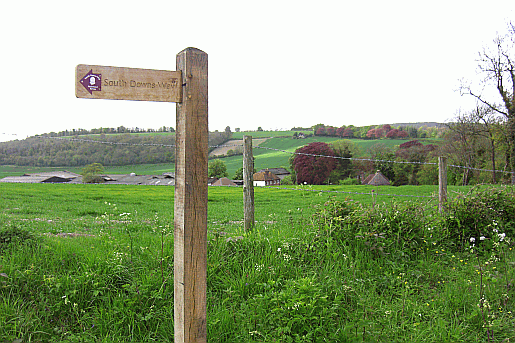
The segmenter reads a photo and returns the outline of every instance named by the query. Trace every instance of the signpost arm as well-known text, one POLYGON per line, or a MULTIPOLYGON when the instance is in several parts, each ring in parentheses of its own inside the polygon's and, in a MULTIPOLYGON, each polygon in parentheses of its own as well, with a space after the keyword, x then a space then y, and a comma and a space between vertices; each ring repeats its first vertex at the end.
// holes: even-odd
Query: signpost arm
POLYGON ((182 102, 176 104, 176 180, 174 200, 174 333, 175 343, 207 342, 206 305, 207 265, 207 215, 208 123, 208 57, 206 53, 194 48, 187 48, 176 55, 177 71, 182 71, 182 102))

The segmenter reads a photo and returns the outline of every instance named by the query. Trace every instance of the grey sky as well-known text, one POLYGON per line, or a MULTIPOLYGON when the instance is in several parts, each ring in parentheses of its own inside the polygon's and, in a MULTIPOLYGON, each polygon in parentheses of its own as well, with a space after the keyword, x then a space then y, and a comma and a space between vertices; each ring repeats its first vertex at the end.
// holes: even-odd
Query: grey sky
POLYGON ((505 32, 507 21, 515 17, 515 2, 496 0, 488 1, 315 1, 135 1, 92 0, 86 1, 30 1, 3 1, 0 7, 3 61, 0 140, 74 128, 125 127, 158 128, 163 125, 175 127, 175 104, 128 101, 76 99, 74 93, 75 65, 85 64, 154 69, 175 70, 175 55, 186 47, 195 47, 209 54, 209 114, 210 130, 239 127, 244 130, 288 128, 323 123, 335 126, 449 120, 460 109, 470 108, 472 102, 455 92, 460 78, 477 79, 475 58, 483 46, 491 42, 497 32, 505 32))

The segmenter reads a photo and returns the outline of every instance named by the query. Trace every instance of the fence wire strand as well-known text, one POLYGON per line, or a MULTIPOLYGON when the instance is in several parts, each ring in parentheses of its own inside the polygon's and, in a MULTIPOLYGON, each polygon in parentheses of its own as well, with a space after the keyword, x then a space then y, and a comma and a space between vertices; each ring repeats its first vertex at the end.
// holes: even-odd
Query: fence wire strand
MULTIPOLYGON (((330 156, 317 154, 302 153, 267 147, 255 146, 252 149, 261 149, 275 151, 295 155, 301 155, 314 157, 329 158, 345 160, 358 161, 404 164, 423 165, 438 165, 438 163, 432 162, 404 161, 385 160, 379 159, 358 158, 334 156, 330 156)), ((103 141, 90 139, 63 137, 35 136, 36 138, 45 139, 50 139, 81 142, 113 145, 136 146, 157 146, 170 148, 171 147, 177 147, 173 144, 140 143, 120 142, 103 141)), ((515 175, 515 172, 503 170, 495 170, 455 165, 447 165, 450 167, 485 172, 492 172, 510 174, 515 175)), ((209 146, 209 148, 232 147, 243 147, 242 144, 223 144, 219 145, 209 146)))

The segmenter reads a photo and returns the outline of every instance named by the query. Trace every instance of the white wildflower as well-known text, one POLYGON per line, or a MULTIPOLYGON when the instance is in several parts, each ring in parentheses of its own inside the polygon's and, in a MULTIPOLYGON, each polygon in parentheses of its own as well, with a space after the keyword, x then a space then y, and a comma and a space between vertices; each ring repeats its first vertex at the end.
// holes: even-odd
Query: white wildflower
POLYGON ((471 237, 470 240, 471 243, 475 242, 475 238, 473 237, 471 237))

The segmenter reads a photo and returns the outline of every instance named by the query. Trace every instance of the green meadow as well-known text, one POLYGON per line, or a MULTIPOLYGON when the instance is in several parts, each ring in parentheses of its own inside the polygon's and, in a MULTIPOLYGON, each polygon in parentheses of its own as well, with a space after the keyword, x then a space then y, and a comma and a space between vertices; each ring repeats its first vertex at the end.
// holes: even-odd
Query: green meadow
MULTIPOLYGON (((515 247, 513 243, 515 208, 514 189, 502 187, 449 187, 450 199, 442 215, 437 211, 436 186, 379 187, 363 186, 291 186, 255 189, 256 226, 250 233, 242 230, 243 210, 242 187, 210 187, 208 199, 208 246, 207 333, 209 342, 508 342, 515 340, 514 294, 515 270, 515 247)), ((112 185, 20 184, 0 183, 0 342, 173 342, 173 187, 112 185)))

